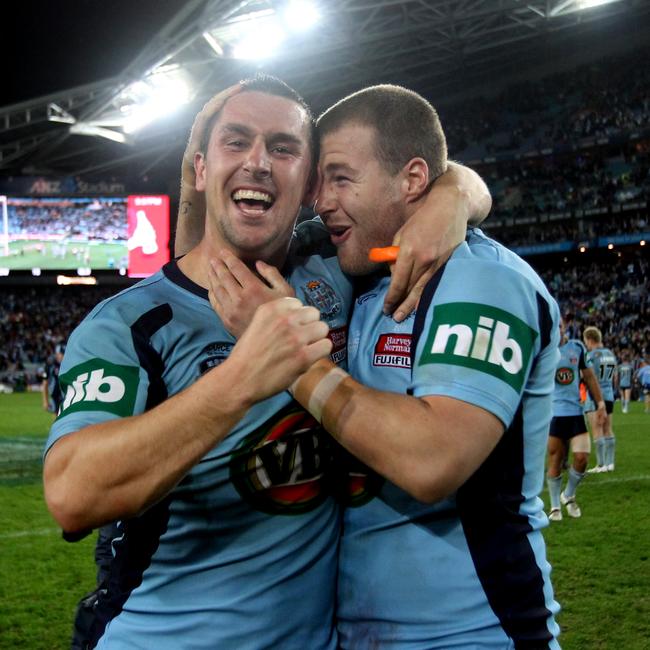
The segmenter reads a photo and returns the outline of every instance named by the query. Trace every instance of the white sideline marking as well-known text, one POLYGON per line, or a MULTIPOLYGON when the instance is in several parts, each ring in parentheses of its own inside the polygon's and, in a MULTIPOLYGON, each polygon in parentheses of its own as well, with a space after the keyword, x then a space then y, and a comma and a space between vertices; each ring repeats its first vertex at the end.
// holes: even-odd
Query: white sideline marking
POLYGON ((591 487, 615 483, 620 483, 638 481, 643 481, 650 480, 650 475, 638 475, 640 476, 624 477, 615 478, 600 480, 596 483, 592 483, 591 487))
POLYGON ((8 539, 24 537, 37 536, 42 536, 51 534, 56 533, 61 530, 57 528, 44 528, 42 529, 36 529, 30 530, 16 531, 5 533, 0 533, 0 539, 8 539))

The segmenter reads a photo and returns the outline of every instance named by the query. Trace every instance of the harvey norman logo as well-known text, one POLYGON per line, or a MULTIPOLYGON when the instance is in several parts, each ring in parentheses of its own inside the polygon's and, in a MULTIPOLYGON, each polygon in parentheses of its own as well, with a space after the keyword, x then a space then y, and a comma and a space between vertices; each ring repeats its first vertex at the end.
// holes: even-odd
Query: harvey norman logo
POLYGON ((114 364, 102 359, 95 358, 76 366, 59 377, 61 388, 65 396, 61 408, 60 416, 79 411, 105 411, 121 416, 127 416, 133 414, 139 379, 139 367, 114 364))
POLYGON ((510 385, 517 393, 522 389, 537 333, 524 322, 510 313, 494 307, 472 303, 457 302, 436 306, 433 313, 433 318, 425 346, 418 364, 450 364, 474 369, 495 376, 510 385))
POLYGON ((411 367, 411 360, 410 356, 411 344, 411 334, 390 333, 386 334, 381 334, 375 346, 373 358, 373 366, 399 367, 407 369, 411 367))

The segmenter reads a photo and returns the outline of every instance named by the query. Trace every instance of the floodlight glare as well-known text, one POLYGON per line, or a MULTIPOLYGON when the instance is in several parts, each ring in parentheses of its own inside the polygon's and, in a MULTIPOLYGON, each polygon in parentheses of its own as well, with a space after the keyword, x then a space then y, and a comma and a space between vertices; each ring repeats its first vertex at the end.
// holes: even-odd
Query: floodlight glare
POLYGON ((132 94, 140 98, 138 102, 122 107, 125 118, 123 124, 123 131, 128 134, 136 131, 162 116, 171 112, 189 100, 189 89, 186 83, 180 78, 171 78, 165 75, 154 75, 145 82, 137 82, 129 88, 132 94))
POLYGON ((283 12, 283 18, 288 27, 293 31, 304 31, 312 27, 317 21, 320 16, 318 10, 312 3, 307 0, 290 0, 287 4, 283 12))
POLYGON ((578 0, 578 9, 587 9, 595 7, 613 2, 618 0, 578 0))
POLYGON ((233 47, 233 57, 241 59, 253 59, 257 60, 271 57, 286 38, 286 34, 275 20, 254 21, 247 26, 243 36, 233 47))

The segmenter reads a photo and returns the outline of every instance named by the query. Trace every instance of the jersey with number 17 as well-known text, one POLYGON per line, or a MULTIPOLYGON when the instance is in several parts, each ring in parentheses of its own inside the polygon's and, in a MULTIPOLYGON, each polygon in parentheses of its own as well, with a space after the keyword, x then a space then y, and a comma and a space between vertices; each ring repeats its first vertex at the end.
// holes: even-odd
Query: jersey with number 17
POLYGON ((611 350, 601 347, 588 352, 586 359, 587 366, 592 368, 598 381, 605 401, 614 401, 613 376, 617 366, 617 359, 611 350))

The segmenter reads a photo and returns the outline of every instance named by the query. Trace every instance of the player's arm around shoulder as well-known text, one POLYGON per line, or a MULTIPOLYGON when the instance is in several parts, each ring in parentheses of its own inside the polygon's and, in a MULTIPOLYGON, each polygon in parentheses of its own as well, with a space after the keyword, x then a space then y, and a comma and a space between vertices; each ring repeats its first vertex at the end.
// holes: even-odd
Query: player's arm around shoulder
MULTIPOLYGON (((96 527, 117 519, 135 516, 164 497, 211 448, 224 438, 253 404, 286 388, 315 361, 330 354, 331 344, 326 338, 327 326, 319 321, 317 309, 303 307, 297 300, 286 298, 263 305, 226 361, 203 375, 189 387, 145 412, 136 408, 137 395, 129 397, 126 390, 120 398, 111 402, 115 408, 126 407, 126 412, 96 415, 96 410, 89 411, 91 418, 80 417, 73 407, 83 403, 90 391, 103 392, 100 385, 89 387, 88 367, 73 367, 71 371, 84 370, 77 378, 80 400, 75 403, 75 395, 68 391, 61 415, 53 428, 68 427, 67 431, 52 441, 45 458, 44 475, 45 496, 50 511, 63 529, 70 532, 96 527)), ((95 375, 95 382, 106 381, 115 389, 118 379, 128 381, 127 371, 108 378, 100 367, 101 375, 95 375)), ((106 367, 114 370, 119 364, 113 364, 106 367)), ((132 366, 137 375, 140 367, 132 366)), ((76 348, 68 345, 73 355, 76 348)))

